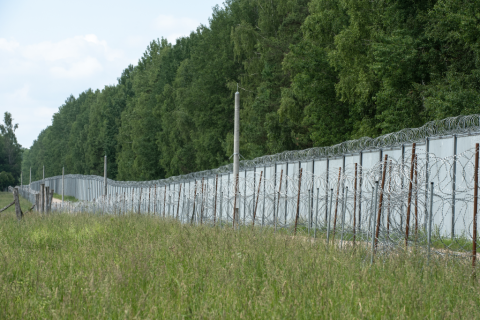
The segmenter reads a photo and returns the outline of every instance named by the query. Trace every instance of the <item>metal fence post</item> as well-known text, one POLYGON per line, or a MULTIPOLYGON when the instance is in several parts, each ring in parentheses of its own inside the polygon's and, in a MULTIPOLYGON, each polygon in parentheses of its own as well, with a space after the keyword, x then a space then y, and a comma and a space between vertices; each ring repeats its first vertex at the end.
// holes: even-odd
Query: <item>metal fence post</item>
POLYGON ((456 193, 456 172, 457 152, 457 135, 454 135, 454 156, 453 171, 452 192, 452 209, 451 230, 451 238, 453 241, 455 234, 455 213, 456 193))
POLYGON ((337 191, 335 209, 334 219, 333 232, 333 239, 335 239, 336 225, 337 218, 338 202, 339 198, 340 182, 342 169, 340 166, 339 171, 337 186, 337 191))
POLYGON ((348 192, 348 186, 345 187, 344 198, 344 202, 342 216, 342 230, 340 247, 341 249, 343 245, 344 232, 345 218, 347 204, 348 192))
POLYGON ((255 207, 254 209, 253 216, 252 227, 254 226, 256 217, 256 213, 258 204, 258 200, 260 193, 261 183, 262 181, 263 171, 261 171, 259 182, 257 195, 255 203, 255 207))
POLYGON ((430 211, 428 215, 428 253, 427 260, 428 262, 430 258, 431 242, 432 222, 433 214, 433 208, 434 182, 431 182, 430 202, 430 211))
POLYGON ((330 232, 331 216, 332 212, 333 196, 333 188, 331 189, 330 204, 330 208, 329 212, 327 207, 327 210, 329 213, 327 217, 327 240, 326 242, 328 247, 329 243, 330 232))
POLYGON ((300 200, 301 188, 302 172, 302 168, 300 168, 299 177, 298 193, 297 204, 296 216, 295 223, 294 231, 294 235, 296 235, 298 221, 299 215, 300 200))
POLYGON ((314 239, 316 239, 316 233, 318 225, 318 217, 319 195, 319 188, 317 188, 316 206, 315 215, 314 233, 314 239))
POLYGON ((62 167, 62 205, 63 207, 64 197, 64 167, 62 167))
POLYGON ((383 167, 382 182, 380 193, 380 200, 377 218, 375 236, 375 247, 374 249, 376 250, 378 242, 379 232, 381 220, 381 216, 383 201, 384 190, 386 177, 386 171, 388 155, 386 153, 383 167))
POLYGON ((377 209, 377 204, 378 186, 378 181, 375 181, 375 199, 374 204, 375 208, 373 212, 371 212, 371 216, 373 216, 373 223, 372 236, 372 240, 371 245, 372 243, 371 250, 372 248, 371 259, 371 263, 372 265, 374 260, 375 244, 375 236, 374 229, 375 231, 376 222, 374 218, 374 215, 377 209))
POLYGON ((353 247, 355 246, 356 234, 356 209, 357 191, 357 163, 355 163, 355 167, 354 186, 354 195, 353 214, 353 247))
POLYGON ((277 203, 277 212, 275 218, 275 232, 277 229, 278 220, 279 216, 280 206, 281 190, 282 184, 283 173, 283 169, 281 169, 281 172, 279 184, 278 198, 277 203))
POLYGON ((406 219, 405 240, 405 247, 409 246, 408 245, 409 230, 410 224, 411 201, 412 199, 412 191, 413 183, 412 185, 414 169, 415 151, 416 144, 414 143, 413 142, 412 149, 411 163, 410 172, 409 189, 408 194, 407 215, 406 219))
POLYGON ((472 250, 472 267, 475 268, 476 260, 476 255, 477 249, 476 251, 477 243, 477 217, 478 195, 478 180, 479 158, 479 143, 476 143, 475 151, 474 184, 474 193, 473 224, 473 234, 472 239, 473 237, 472 250))
POLYGON ((104 159, 104 194, 106 197, 107 193, 107 157, 105 154, 104 159))

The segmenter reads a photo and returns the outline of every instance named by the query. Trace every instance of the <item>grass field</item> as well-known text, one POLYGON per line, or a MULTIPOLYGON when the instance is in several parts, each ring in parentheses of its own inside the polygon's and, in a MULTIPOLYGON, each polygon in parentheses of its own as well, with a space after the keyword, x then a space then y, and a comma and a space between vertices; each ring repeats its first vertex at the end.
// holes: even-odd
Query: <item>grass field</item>
MULTIPOLYGON (((134 215, 118 217, 83 214, 79 215, 57 214, 43 217, 36 214, 29 214, 19 223, 11 211, 0 215, 0 318, 117 319, 203 318, 290 319, 355 319, 359 318, 372 319, 439 319, 480 318, 480 283, 471 277, 470 262, 457 260, 431 260, 427 267, 424 257, 411 254, 392 255, 385 260, 378 259, 371 267, 366 253, 361 250, 327 251, 319 242, 315 245, 301 237, 294 238, 248 228, 235 232, 228 228, 194 227, 151 217, 134 215)), ((9 198, 12 194, 0 194, 0 205, 9 198)))
MULTIPOLYGON (((8 192, 0 192, 0 209, 10 204, 13 200, 13 194, 8 192)), ((32 204, 27 200, 21 197, 20 198, 20 205, 22 209, 23 213, 29 210, 32 206, 32 204)), ((16 207, 12 206, 5 211, 1 213, 0 212, 0 216, 3 216, 11 214, 15 215, 15 208, 16 207)))

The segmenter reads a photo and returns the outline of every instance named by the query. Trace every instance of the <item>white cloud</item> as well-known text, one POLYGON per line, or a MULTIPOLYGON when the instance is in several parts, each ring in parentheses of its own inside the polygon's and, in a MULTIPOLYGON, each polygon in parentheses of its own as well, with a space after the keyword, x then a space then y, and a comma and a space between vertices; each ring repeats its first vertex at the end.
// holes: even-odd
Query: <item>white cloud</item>
MULTIPOLYGON (((100 42, 97 37, 97 36, 93 34, 88 34, 90 35, 87 35, 83 38, 88 42, 94 43, 96 44, 100 43, 100 42)), ((106 43, 107 42, 103 41, 101 43, 106 45, 106 43)))
POLYGON ((61 78, 73 78, 86 77, 94 74, 99 71, 103 70, 102 66, 99 61, 95 58, 91 57, 87 57, 80 61, 75 62, 66 67, 55 66, 50 69, 51 74, 56 77, 61 78))
POLYGON ((198 22, 192 19, 184 17, 178 18, 175 17, 171 15, 159 15, 155 20, 154 24, 158 29, 165 30, 169 30, 181 28, 185 28, 193 30, 198 26, 198 22))
POLYGON ((93 34, 82 36, 77 36, 72 38, 68 38, 58 42, 50 42, 48 41, 26 46, 21 50, 24 57, 31 60, 53 62, 61 60, 70 61, 84 58, 88 54, 93 54, 105 57, 107 60, 112 61, 121 56, 121 52, 109 48, 105 40, 101 41, 93 34))
POLYGON ((19 141, 24 147, 29 147, 29 143, 35 135, 43 129, 50 122, 52 115, 57 109, 53 107, 46 107, 31 97, 31 88, 29 84, 24 84, 20 87, 12 92, 0 92, 0 107, 2 120, 4 110, 11 112, 15 123, 19 123, 19 127, 16 133, 19 141))
POLYGON ((95 34, 87 34, 87 35, 71 37, 57 42, 46 41, 24 46, 13 40, 10 41, 0 37, 0 75, 31 74, 35 72, 48 72, 56 78, 67 78, 72 79, 89 77, 105 69, 104 65, 121 62, 123 64, 125 60, 121 51, 110 48, 105 40, 100 40, 95 34))
POLYGON ((20 43, 15 39, 0 38, 0 118, 5 111, 10 111, 19 127, 17 133, 17 138, 22 145, 28 147, 41 130, 50 124, 53 115, 71 93, 76 95, 83 90, 90 88, 100 88, 115 79, 120 74, 120 70, 128 65, 129 60, 121 51, 111 48, 106 41, 93 34, 88 34, 68 38, 58 41, 46 41, 30 43, 20 43))
POLYGON ((20 88, 10 93, 5 94, 4 99, 9 102, 15 101, 19 103, 26 104, 32 102, 32 101, 29 97, 30 86, 28 84, 24 84, 23 87, 20 88))
POLYGON ((134 36, 128 36, 125 38, 125 42, 128 46, 135 47, 140 46, 143 48, 147 46, 151 40, 149 37, 142 35, 138 35, 134 36))
POLYGON ((8 41, 7 39, 1 38, 0 39, 0 50, 11 52, 13 53, 15 49, 19 46, 19 43, 15 41, 8 41))
POLYGON ((28 147, 42 129, 51 124, 51 117, 72 93, 76 97, 86 89, 101 89, 108 84, 115 84, 122 71, 130 64, 136 65, 147 47, 152 40, 163 37, 172 42, 179 37, 188 35, 202 23, 208 23, 207 17, 211 15, 211 7, 222 1, 215 0, 195 1, 156 1, 143 4, 148 10, 139 15, 133 13, 130 3, 112 6, 103 1, 85 1, 75 4, 71 1, 62 1, 63 6, 49 5, 44 1, 31 1, 33 5, 24 6, 21 1, 8 1, 14 5, 7 8, 2 7, 4 1, 0 0, 0 4, 7 18, 1 21, 0 42, 0 118, 4 111, 10 111, 20 126, 17 137, 22 145, 28 147), (109 14, 91 14, 92 5, 99 12, 109 12, 109 14), (79 13, 72 16, 71 12, 79 13))

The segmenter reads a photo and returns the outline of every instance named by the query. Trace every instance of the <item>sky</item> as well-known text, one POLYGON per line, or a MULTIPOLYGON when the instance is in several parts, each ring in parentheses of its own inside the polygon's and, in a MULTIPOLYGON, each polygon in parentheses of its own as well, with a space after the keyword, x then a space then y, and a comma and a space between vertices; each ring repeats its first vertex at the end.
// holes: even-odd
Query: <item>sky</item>
POLYGON ((141 0, 132 1, 114 0, 67 0, 0 0, 0 123, 3 123, 3 115, 5 111, 10 112, 19 127, 16 132, 17 138, 22 147, 29 148, 42 130, 51 124, 52 116, 71 94, 77 97, 82 92, 90 88, 94 90, 103 88, 107 85, 114 85, 124 69, 130 64, 136 65, 151 40, 164 37, 173 43, 179 37, 188 35, 201 24, 208 26, 213 6, 222 4, 224 0, 177 0, 171 1, 159 0, 155 1, 141 0))

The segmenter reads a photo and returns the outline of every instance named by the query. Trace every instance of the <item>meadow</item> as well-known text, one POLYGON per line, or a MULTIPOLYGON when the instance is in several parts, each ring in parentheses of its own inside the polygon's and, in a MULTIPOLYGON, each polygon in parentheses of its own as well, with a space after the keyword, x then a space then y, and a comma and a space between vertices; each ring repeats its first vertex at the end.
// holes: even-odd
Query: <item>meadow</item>
MULTIPOLYGON (((171 220, 133 214, 124 216, 81 214, 53 214, 41 216, 35 213, 28 213, 20 223, 11 208, 0 216, 0 319, 35 319, 47 318, 72 319, 198 319, 205 318, 238 319, 406 319, 439 319, 480 318, 480 284, 478 278, 473 277, 470 260, 433 257, 428 265, 423 254, 413 251, 380 257, 371 266, 368 252, 359 247, 339 250, 300 236, 293 237, 266 230, 247 228, 236 230, 206 226, 183 225, 171 220)), ((0 207, 9 202, 12 194, 0 193, 0 207)), ((25 211, 30 205, 26 200, 21 201, 25 211)))

